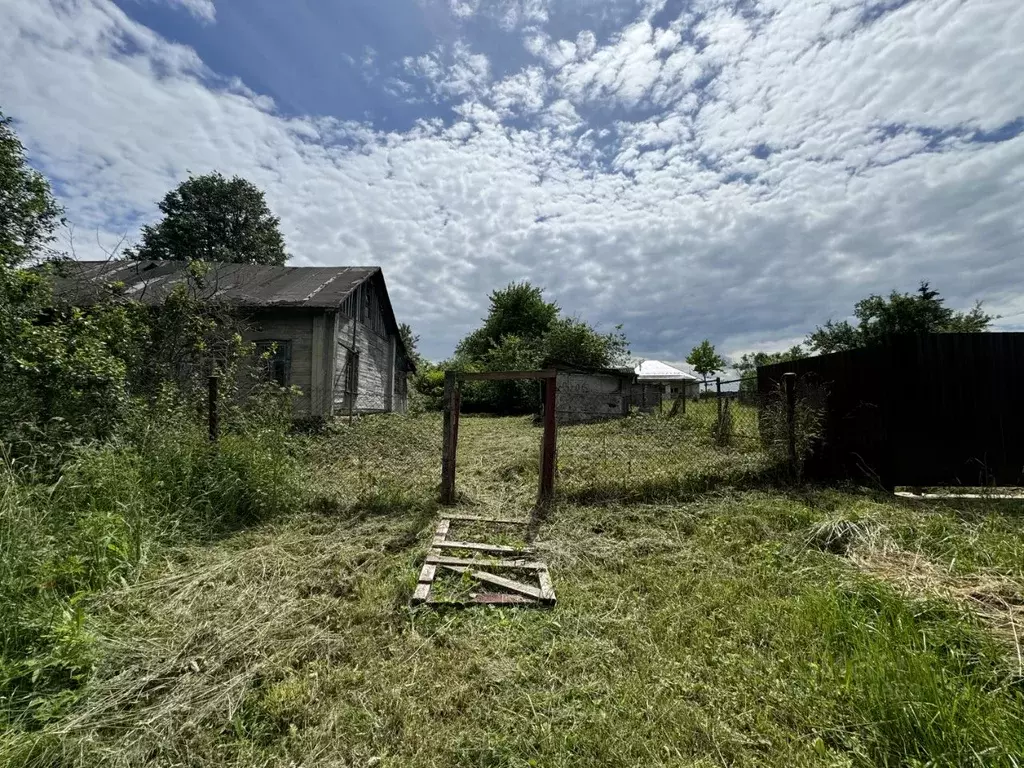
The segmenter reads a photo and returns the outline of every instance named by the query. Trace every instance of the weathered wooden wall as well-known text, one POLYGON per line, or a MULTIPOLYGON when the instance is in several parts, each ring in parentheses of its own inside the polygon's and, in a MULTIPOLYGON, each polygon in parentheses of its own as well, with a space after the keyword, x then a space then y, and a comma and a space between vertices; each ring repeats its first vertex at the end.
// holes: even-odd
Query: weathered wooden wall
POLYGON ((289 383, 301 389, 303 395, 296 399, 294 406, 296 415, 307 416, 311 415, 312 392, 314 319, 315 313, 308 311, 282 308, 269 310, 257 310, 248 314, 242 338, 247 342, 269 341, 290 342, 291 348, 291 362, 289 383))
POLYGON ((399 367, 396 335, 389 332, 383 320, 382 301, 375 285, 369 281, 363 285, 343 307, 337 319, 335 337, 334 373, 332 389, 335 414, 385 412, 404 412, 407 404, 405 373, 399 367), (350 369, 354 359, 358 360, 357 391, 350 392, 350 369))
POLYGON ((883 345, 758 368, 758 391, 765 396, 775 391, 784 372, 797 373, 799 385, 823 388, 826 400, 822 439, 805 467, 808 476, 824 480, 850 479, 875 481, 884 487, 998 484, 1017 485, 1024 483, 1024 333, 983 333, 975 334, 935 334, 895 337, 883 345))

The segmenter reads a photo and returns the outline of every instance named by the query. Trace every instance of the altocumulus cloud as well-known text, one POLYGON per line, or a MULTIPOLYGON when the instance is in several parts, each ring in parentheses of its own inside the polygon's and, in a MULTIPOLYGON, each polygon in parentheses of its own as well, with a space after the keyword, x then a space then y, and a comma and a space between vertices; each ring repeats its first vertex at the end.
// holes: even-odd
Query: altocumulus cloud
MULTIPOLYGON (((367 117, 285 113, 247 83, 217 73, 193 50, 146 27, 108 0, 0 1, 7 31, 0 43, 0 106, 15 117, 35 161, 52 179, 79 232, 99 230, 103 242, 154 217, 156 201, 189 171, 240 173, 265 188, 297 264, 378 263, 384 265, 399 313, 422 334, 427 355, 443 357, 482 314, 489 289, 523 278, 545 285, 566 309, 607 327, 622 321, 639 355, 680 360, 694 343, 708 336, 730 353, 788 343, 830 316, 841 316, 864 294, 931 280, 957 306, 983 297, 1008 328, 1024 328, 1022 239, 1024 228, 1024 5, 1017 0, 772 0, 579 4, 616 22, 615 29, 558 30, 552 3, 436 0, 431 12, 444 13, 455 38, 430 41, 390 62, 376 56, 367 80, 406 104, 444 105, 399 130, 367 117), (480 29, 514 44, 523 60, 510 69, 497 67, 480 29)), ((173 0, 204 22, 216 18, 209 0, 173 0)))

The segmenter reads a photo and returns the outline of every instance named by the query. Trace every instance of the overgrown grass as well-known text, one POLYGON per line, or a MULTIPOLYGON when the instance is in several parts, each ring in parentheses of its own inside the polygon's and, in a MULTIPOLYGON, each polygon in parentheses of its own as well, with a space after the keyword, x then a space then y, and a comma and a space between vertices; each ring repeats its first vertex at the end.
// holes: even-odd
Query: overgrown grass
POLYGON ((97 594, 131 585, 170 548, 186 542, 201 541, 300 507, 303 493, 281 424, 249 429, 246 434, 226 434, 216 447, 210 445, 205 430, 182 409, 162 402, 151 408, 140 406, 120 434, 103 444, 84 444, 74 448, 60 472, 43 483, 31 468, 8 460, 0 464, 0 724, 29 729, 58 717, 75 699, 101 659, 90 624, 97 594))
MULTIPOLYGON (((718 478, 673 497, 667 481, 654 493, 627 491, 659 480, 635 471, 594 504, 585 499, 586 478, 567 475, 586 458, 585 444, 560 444, 560 468, 565 486, 580 488, 550 511, 535 543, 550 567, 560 603, 553 611, 410 609, 407 603, 435 520, 440 424, 435 415, 412 419, 368 419, 300 440, 301 483, 289 496, 314 500, 306 511, 188 547, 180 544, 159 564, 150 555, 144 578, 98 588, 83 623, 94 662, 72 702, 33 730, 15 726, 0 740, 0 754, 16 766, 579 766, 812 766, 1012 766, 1024 763, 1024 700, 1012 639, 995 631, 968 603, 867 568, 869 553, 911 551, 958 577, 999 574, 1009 584, 1020 584, 1021 518, 1002 507, 909 503, 852 492, 754 488, 756 454, 716 449, 695 437, 699 450, 664 449, 681 488, 690 476, 718 478), (738 489, 730 465, 747 479, 738 489)), ((525 518, 536 495, 540 431, 527 419, 463 418, 458 462, 462 509, 525 518)), ((621 439, 618 455, 630 456, 658 439, 629 432, 639 425, 603 424, 607 440, 621 439)), ((620 481, 626 464, 606 468, 620 481)))

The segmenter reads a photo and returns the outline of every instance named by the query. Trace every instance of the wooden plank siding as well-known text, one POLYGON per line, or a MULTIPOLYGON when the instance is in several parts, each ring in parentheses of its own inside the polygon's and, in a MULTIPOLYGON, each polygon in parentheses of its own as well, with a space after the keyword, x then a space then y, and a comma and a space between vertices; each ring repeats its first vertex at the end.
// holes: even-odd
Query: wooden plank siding
POLYGON ((333 406, 335 414, 344 415, 351 410, 355 413, 404 412, 407 406, 407 386, 404 361, 398 354, 397 335, 388 331, 382 308, 383 304, 379 286, 373 281, 367 281, 342 306, 336 322, 333 381, 333 406), (351 392, 353 364, 356 369, 355 392, 351 392))
POLYGON ((288 384, 299 388, 303 394, 295 399, 295 416, 325 418, 349 413, 350 405, 353 413, 404 412, 407 406, 407 385, 404 359, 400 357, 396 334, 377 332, 384 326, 379 301, 367 299, 378 289, 371 281, 363 285, 341 306, 353 314, 344 314, 340 311, 285 308, 254 311, 249 315, 248 328, 243 337, 247 342, 274 341, 290 343, 290 367, 288 384), (348 392, 353 363, 357 363, 356 390, 354 398, 348 392), (373 313, 368 315, 363 308, 363 302, 369 302, 373 313))
POLYGON ((297 416, 306 417, 311 415, 313 363, 313 342, 314 316, 323 313, 289 308, 280 308, 254 311, 248 314, 243 340, 247 342, 274 341, 290 343, 291 351, 288 383, 301 389, 303 395, 295 400, 294 409, 297 416))

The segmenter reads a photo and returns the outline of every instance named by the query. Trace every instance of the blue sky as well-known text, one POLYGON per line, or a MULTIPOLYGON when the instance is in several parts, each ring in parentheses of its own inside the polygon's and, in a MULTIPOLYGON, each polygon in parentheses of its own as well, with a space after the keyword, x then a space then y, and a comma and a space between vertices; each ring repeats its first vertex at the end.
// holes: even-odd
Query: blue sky
POLYGON ((488 291, 517 279, 540 283, 565 309, 606 329, 622 322, 638 356, 678 361, 705 336, 729 354, 788 346, 819 323, 848 314, 857 298, 929 280, 957 307, 983 299, 1005 329, 1024 329, 1024 88, 1024 5, 1015 0, 76 0, 0 0, 0 15, 9 31, 0 40, 0 109, 14 117, 34 163, 48 174, 67 209, 76 255, 95 258, 155 218, 157 199, 190 172, 239 173, 261 186, 281 223, 294 264, 381 264, 398 314, 416 328, 427 356, 441 359, 484 313, 488 291))

